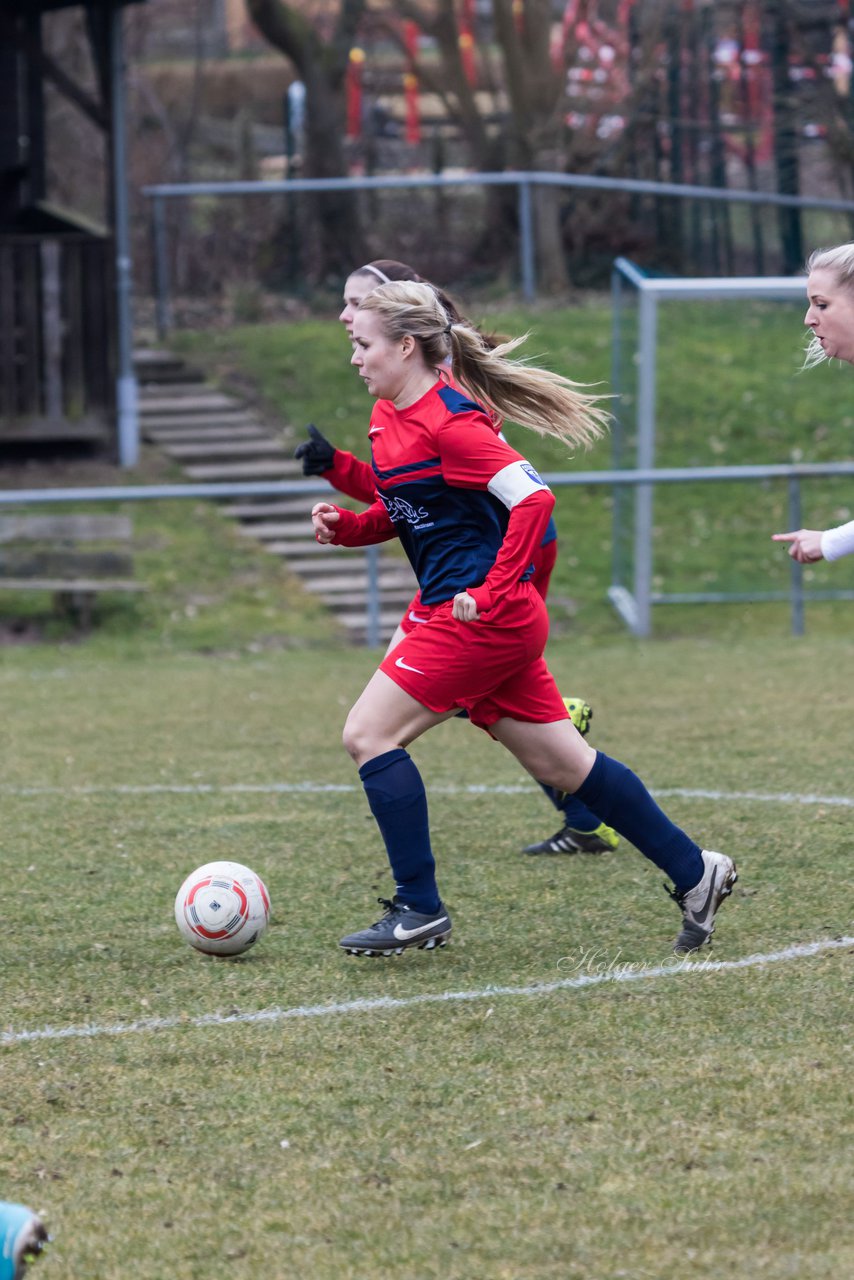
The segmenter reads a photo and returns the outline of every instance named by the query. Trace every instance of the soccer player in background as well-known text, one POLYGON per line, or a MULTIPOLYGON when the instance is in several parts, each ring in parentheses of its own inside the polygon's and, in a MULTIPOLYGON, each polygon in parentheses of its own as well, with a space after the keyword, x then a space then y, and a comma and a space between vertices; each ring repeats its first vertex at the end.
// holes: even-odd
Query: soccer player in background
POLYGON ((43 1250, 48 1240, 47 1230, 38 1215, 24 1205, 0 1201, 0 1280, 22 1280, 30 1262, 34 1261, 43 1250))
MULTIPOLYGON (((808 306, 804 322, 812 331, 805 362, 809 368, 826 360, 838 359, 854 365, 854 241, 831 248, 814 251, 807 263, 807 286, 808 306)), ((824 530, 805 529, 771 535, 774 541, 789 543, 788 554, 799 563, 811 563, 823 559, 832 561, 854 553, 854 520, 839 526, 824 530)))
MULTIPOLYGON (((552 837, 526 845, 523 852, 531 855, 587 852, 595 854, 616 850, 619 844, 618 834, 599 819, 578 799, 541 784, 543 791, 561 815, 563 825, 552 837)), ((294 455, 301 460, 305 476, 322 475, 338 491, 369 505, 376 500, 376 481, 370 464, 332 445, 314 424, 307 427, 309 438, 297 447, 294 455)), ((363 298, 380 285, 394 281, 422 282, 422 278, 407 264, 392 259, 378 259, 352 272, 345 283, 343 308, 339 317, 352 341, 354 316, 363 298)), ((532 553, 532 584, 545 601, 557 554, 557 532, 554 521, 550 518, 539 546, 532 553)), ((417 593, 406 609, 389 645, 390 650, 429 616, 417 593)), ((583 736, 589 731, 592 710, 584 698, 568 696, 564 701, 575 726, 583 736)), ((436 286, 432 286, 449 316, 460 323, 465 321, 452 299, 436 286)), ((436 372, 452 386, 451 361, 447 357, 436 372)), ((484 340, 493 348, 498 340, 484 334, 484 340)), ((493 418, 494 430, 500 430, 501 420, 493 418)))
POLYGON ((423 781, 406 748, 423 733, 464 709, 472 721, 505 746, 538 782, 577 797, 667 874, 683 918, 673 950, 693 953, 711 939, 717 911, 738 877, 730 856, 702 848, 670 821, 632 770, 589 746, 575 728, 543 657, 549 627, 545 603, 529 581, 529 564, 553 510, 554 497, 526 459, 495 433, 491 413, 575 446, 588 445, 601 435, 607 416, 599 400, 568 379, 511 357, 521 338, 492 349, 479 332, 448 313, 436 291, 425 283, 388 283, 364 297, 354 318, 352 363, 375 401, 369 431, 378 498, 359 515, 323 501, 315 504, 311 515, 317 541, 354 547, 399 537, 418 579, 428 619, 388 652, 347 717, 343 743, 357 765, 370 807, 382 833, 396 888, 380 920, 339 940, 346 952, 374 956, 446 944, 452 925, 438 890, 423 781), (463 392, 436 374, 449 354, 463 392))

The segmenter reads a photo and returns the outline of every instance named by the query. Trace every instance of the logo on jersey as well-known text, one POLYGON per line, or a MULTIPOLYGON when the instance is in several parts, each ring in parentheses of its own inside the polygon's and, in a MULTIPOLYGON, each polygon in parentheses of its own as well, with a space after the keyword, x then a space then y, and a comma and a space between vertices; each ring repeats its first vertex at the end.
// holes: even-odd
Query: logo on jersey
POLYGON ((545 487, 545 483, 536 470, 529 462, 524 461, 520 464, 520 468, 530 477, 532 481, 541 486, 545 487))
POLYGON ((386 497, 381 495, 389 517, 392 522, 404 522, 414 527, 422 525, 430 514, 424 507, 415 508, 409 501, 399 497, 386 497))

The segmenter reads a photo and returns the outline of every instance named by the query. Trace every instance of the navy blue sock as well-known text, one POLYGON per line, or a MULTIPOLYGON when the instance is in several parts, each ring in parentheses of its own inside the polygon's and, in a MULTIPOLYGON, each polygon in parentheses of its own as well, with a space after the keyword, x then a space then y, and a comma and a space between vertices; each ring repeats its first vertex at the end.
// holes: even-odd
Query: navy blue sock
POLYGON ((435 864, 430 841, 426 793, 419 771, 407 752, 400 747, 368 760, 360 767, 359 772, 371 810, 380 828, 395 881, 396 893, 405 904, 420 912, 430 914, 439 910, 440 900, 435 878, 435 864))
POLYGON ((574 795, 560 791, 544 783, 539 783, 543 791, 552 803, 564 817, 564 825, 581 832, 593 832, 600 824, 600 819, 574 795))
POLYGON ((667 874, 679 891, 694 888, 705 872, 700 848, 668 818, 655 802, 640 779, 628 768, 600 751, 588 776, 575 794, 607 824, 613 827, 667 874))

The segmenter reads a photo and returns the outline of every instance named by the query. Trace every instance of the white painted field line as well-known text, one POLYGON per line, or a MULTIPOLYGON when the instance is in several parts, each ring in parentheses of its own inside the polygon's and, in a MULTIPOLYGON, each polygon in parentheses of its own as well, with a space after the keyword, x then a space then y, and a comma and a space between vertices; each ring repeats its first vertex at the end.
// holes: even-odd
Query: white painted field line
POLYGON ((263 1010, 252 1013, 210 1014, 188 1017, 153 1018, 126 1023, 96 1024, 58 1028, 49 1027, 0 1033, 0 1045, 9 1046, 36 1041, 56 1041, 162 1031, 181 1027, 198 1028, 239 1024, 259 1024, 415 1007, 419 1005, 477 1001, 505 997, 538 997, 560 991, 670 977, 696 973, 725 972, 770 965, 784 961, 810 957, 829 951, 854 947, 854 936, 789 946, 781 951, 750 955, 739 960, 723 961, 704 960, 671 962, 665 965, 644 967, 607 962, 602 953, 585 953, 574 963, 588 971, 551 982, 519 986, 488 986, 479 989, 418 994, 410 997, 375 997, 338 1003, 263 1010))
MULTIPOLYGON (((302 794, 361 793, 362 788, 355 784, 320 783, 308 781, 295 783, 221 784, 209 783, 187 784, 154 783, 150 784, 104 784, 60 786, 18 786, 0 783, 0 795, 15 798, 58 796, 69 798, 103 795, 154 796, 168 794, 177 795, 302 794)), ((727 803, 740 801, 776 804, 854 808, 854 797, 813 793, 732 791, 685 788, 651 788, 652 795, 658 798, 700 799, 727 803)), ((533 784, 439 784, 430 786, 430 793, 441 795, 506 795, 529 794, 533 784)))

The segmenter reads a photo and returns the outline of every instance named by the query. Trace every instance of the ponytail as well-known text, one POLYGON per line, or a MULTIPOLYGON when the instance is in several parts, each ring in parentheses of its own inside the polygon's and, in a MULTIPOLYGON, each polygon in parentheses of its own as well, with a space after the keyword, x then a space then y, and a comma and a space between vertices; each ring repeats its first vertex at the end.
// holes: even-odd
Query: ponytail
POLYGON ((590 447, 605 431, 611 417, 602 403, 611 397, 587 392, 583 385, 554 372, 537 367, 510 355, 526 340, 526 335, 494 345, 467 321, 446 311, 436 290, 426 283, 397 282, 379 286, 364 298, 359 308, 379 313, 386 336, 395 341, 409 334, 417 341, 427 367, 438 368, 451 354, 455 380, 491 413, 571 446, 590 447))

